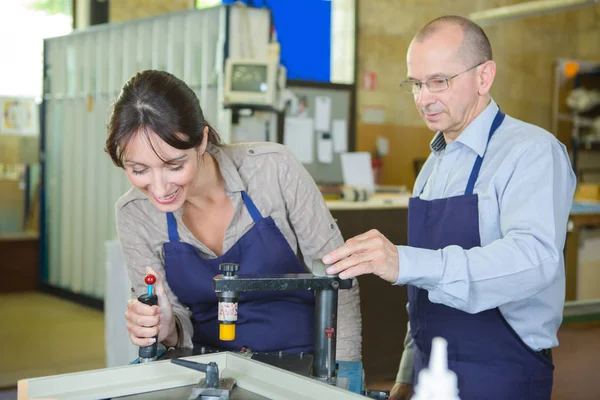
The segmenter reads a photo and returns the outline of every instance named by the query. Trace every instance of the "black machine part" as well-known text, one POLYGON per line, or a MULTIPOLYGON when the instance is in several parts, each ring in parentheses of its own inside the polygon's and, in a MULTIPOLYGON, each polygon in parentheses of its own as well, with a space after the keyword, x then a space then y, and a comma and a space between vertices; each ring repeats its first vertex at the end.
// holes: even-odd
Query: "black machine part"
MULTIPOLYGON (((158 340, 158 336, 154 336, 155 342, 151 345, 139 348, 139 354, 140 362, 148 362, 156 360, 157 356, 158 340)), ((154 294, 151 295, 145 294, 138 296, 138 301, 151 306, 158 305, 158 297, 154 294)))
MULTIPOLYGON (((254 360, 307 377, 311 376, 313 361, 313 355, 301 353, 299 354, 289 354, 281 352, 254 352, 252 349, 244 347, 238 352, 241 354, 254 360)), ((228 350, 214 348, 207 346, 199 346, 192 348, 169 348, 158 360, 164 360, 201 355, 212 354, 222 352, 228 350)))
POLYGON ((219 370, 218 365, 214 362, 210 362, 207 364, 201 363, 180 359, 171 359, 171 363, 192 369, 205 373, 205 386, 211 388, 215 388, 219 387, 219 370))
POLYGON ((228 400, 232 398, 233 390, 235 386, 235 380, 230 378, 225 378, 220 380, 221 382, 218 388, 210 388, 203 386, 202 381, 192 389, 192 393, 188 399, 191 400, 228 400))
POLYGON ((310 290, 315 291, 315 326, 313 376, 330 384, 335 384, 336 362, 337 313, 338 297, 338 289, 350 289, 352 285, 352 279, 343 280, 336 276, 317 276, 310 273, 270 275, 237 275, 240 265, 232 264, 222 264, 218 267, 224 273, 213 278, 213 288, 220 302, 237 302, 239 293, 252 291, 291 290, 310 290))
POLYGON ((213 289, 219 297, 224 292, 274 291, 287 290, 327 290, 350 289, 352 286, 352 279, 341 280, 340 278, 331 276, 317 276, 307 273, 299 273, 295 274, 267 275, 218 275, 213 280, 213 289))
POLYGON ((210 362, 207 364, 180 359, 171 359, 171 363, 199 371, 205 373, 205 378, 201 379, 199 384, 194 387, 190 399, 205 400, 228 400, 235 385, 235 380, 230 378, 219 379, 219 366, 214 362, 210 362))
POLYGON ((389 397, 390 392, 389 391, 371 390, 366 390, 365 392, 365 396, 372 399, 381 400, 387 400, 389 397))

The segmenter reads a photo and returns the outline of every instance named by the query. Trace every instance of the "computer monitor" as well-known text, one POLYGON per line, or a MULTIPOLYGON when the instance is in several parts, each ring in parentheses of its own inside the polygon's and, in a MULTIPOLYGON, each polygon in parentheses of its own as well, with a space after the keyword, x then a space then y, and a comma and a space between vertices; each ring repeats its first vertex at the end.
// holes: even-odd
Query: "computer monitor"
POLYGON ((225 68, 224 93, 224 104, 227 106, 259 106, 279 109, 280 93, 285 88, 286 80, 286 70, 275 61, 267 60, 239 59, 227 58, 225 68))

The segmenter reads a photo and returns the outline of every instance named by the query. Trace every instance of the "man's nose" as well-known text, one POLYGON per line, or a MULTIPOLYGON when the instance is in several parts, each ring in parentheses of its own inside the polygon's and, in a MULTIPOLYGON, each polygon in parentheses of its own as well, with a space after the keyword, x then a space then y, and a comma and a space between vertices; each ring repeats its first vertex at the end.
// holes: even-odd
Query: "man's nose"
POLYGON ((415 102, 418 107, 424 107, 431 104, 435 101, 435 97, 429 90, 425 84, 423 84, 419 93, 415 94, 415 102))

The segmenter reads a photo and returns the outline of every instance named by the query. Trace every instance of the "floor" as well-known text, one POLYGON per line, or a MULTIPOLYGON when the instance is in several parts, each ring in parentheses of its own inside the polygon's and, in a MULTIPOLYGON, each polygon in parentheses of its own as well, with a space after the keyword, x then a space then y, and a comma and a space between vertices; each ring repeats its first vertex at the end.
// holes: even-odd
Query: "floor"
POLYGON ((555 381, 552 400, 595 400, 600 399, 600 322, 588 322, 586 323, 573 323, 565 325, 559 330, 559 339, 560 345, 553 353, 555 361, 555 381))
MULTIPOLYGON (((104 332, 104 324, 103 313, 53 296, 39 293, 27 293, 25 294, 0 294, 0 315, 2 319, 0 326, 0 346, 3 357, 0 357, 0 400, 17 400, 16 383, 18 379, 51 375, 105 367, 104 332)), ((592 322, 570 323, 562 326, 559 332, 560 346, 554 350, 555 369, 555 381, 552 400, 600 400, 600 321, 592 322)), ((370 389, 389 390, 394 382, 367 382, 370 389)))
POLYGON ((2 357, 0 357, 0 388, 15 387, 18 379, 51 375, 105 367, 104 326, 104 318, 102 312, 45 294, 32 292, 13 294, 0 294, 0 345, 2 357))

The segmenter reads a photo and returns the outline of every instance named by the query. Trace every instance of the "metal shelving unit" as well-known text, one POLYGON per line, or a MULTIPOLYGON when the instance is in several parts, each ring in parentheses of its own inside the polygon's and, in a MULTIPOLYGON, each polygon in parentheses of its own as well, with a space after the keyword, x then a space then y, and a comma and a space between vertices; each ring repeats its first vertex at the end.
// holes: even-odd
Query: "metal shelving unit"
POLYGON ((580 87, 600 90, 600 62, 596 62, 568 59, 558 59, 555 64, 554 73, 553 107, 552 114, 552 131, 568 148, 571 156, 572 166, 581 182, 583 174, 588 172, 600 173, 600 168, 581 168, 579 161, 581 153, 587 151, 600 151, 600 132, 592 132, 594 120, 600 117, 600 105, 587 112, 579 113, 570 109, 566 104, 566 100, 570 92, 574 89, 580 87), (568 64, 576 63, 578 66, 577 73, 570 77, 566 72, 568 64))

